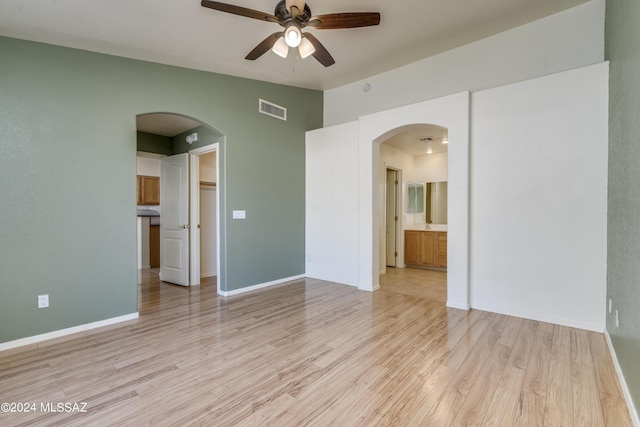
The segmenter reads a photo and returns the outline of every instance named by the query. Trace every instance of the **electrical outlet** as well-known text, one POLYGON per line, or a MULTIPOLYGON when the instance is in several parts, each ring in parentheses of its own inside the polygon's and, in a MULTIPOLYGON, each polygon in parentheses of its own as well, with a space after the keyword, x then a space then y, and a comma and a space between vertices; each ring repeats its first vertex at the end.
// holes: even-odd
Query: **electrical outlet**
POLYGON ((43 294, 45 295, 38 295, 38 308, 48 308, 49 306, 49 295, 47 294, 43 294))

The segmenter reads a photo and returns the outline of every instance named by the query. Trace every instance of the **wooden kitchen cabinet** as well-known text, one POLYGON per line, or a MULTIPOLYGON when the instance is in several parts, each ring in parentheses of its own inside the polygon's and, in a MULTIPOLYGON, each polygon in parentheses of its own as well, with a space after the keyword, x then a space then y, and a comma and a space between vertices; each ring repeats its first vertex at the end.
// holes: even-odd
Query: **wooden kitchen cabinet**
POLYGON ((137 205, 160 205, 160 181, 159 177, 138 175, 137 178, 137 205))
POLYGON ((446 268, 447 264, 447 232, 431 231, 405 230, 405 264, 427 267, 446 268))
POLYGON ((151 225, 149 232, 149 264, 151 268, 160 268, 160 226, 156 225, 151 225))

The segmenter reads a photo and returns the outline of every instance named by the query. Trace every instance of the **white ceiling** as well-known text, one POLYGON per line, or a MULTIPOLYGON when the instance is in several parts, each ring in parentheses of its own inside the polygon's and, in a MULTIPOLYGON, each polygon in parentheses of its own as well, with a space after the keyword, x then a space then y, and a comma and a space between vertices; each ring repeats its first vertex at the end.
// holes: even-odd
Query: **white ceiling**
POLYGON ((448 141, 448 132, 447 128, 434 125, 426 125, 422 124, 412 126, 395 135, 383 142, 399 150, 415 156, 430 154, 442 153, 448 151, 448 143, 443 143, 443 140, 448 141))
MULTIPOLYGON (((294 86, 323 90, 330 89, 413 62, 586 2, 588 0, 395 0, 312 0, 308 3, 314 15, 344 12, 381 12, 381 24, 375 27, 343 30, 316 30, 308 28, 328 49, 336 61, 335 65, 325 68, 312 58, 298 61, 293 53, 283 59, 269 52, 254 62, 243 59, 264 38, 281 28, 276 24, 236 16, 202 7, 199 0, 47 0, 1 0, 0 5, 0 35, 195 69, 221 73, 294 86)), ((273 14, 277 0, 228 0, 233 4, 273 14)))
POLYGON ((172 137, 202 125, 201 123, 184 116, 174 114, 158 113, 150 114, 140 115, 136 117, 137 130, 140 131, 168 137, 172 137))

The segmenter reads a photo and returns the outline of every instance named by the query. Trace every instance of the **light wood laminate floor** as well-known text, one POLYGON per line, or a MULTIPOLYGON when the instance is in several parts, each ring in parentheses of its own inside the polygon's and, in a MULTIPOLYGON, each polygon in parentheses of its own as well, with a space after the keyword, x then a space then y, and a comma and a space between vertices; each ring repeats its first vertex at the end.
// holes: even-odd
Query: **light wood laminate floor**
POLYGON ((400 268, 386 267, 386 273, 380 276, 380 285, 383 290, 427 299, 431 299, 446 304, 447 288, 447 271, 442 271, 412 268, 400 268))
MULTIPOLYGON (((140 318, 126 324, 0 354, 0 402, 32 402, 38 405, 36 413, 0 413, 0 426, 54 425, 139 426, 192 425, 215 426, 365 426, 380 425, 403 426, 631 426, 629 418, 603 335, 575 329, 474 310, 468 312, 445 308, 442 290, 419 291, 420 273, 396 270, 381 279, 382 289, 373 293, 317 280, 301 280, 255 292, 226 298, 216 296, 215 280, 205 280, 200 287, 184 288, 161 283, 152 271, 141 272, 139 290, 140 318), (87 403, 84 413, 41 412, 40 403, 87 403)), ((436 279, 423 271, 425 282, 436 279)))

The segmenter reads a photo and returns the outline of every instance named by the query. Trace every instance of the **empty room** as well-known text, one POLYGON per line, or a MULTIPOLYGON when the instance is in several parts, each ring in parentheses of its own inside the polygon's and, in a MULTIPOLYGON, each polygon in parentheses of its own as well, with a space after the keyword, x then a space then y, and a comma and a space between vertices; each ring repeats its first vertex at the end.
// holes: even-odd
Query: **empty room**
POLYGON ((346 425, 442 426, 457 425, 640 426, 640 290, 639 170, 640 4, 635 0, 340 1, 258 0, 108 3, 74 0, 47 2, 5 0, 0 9, 0 425, 346 425))

